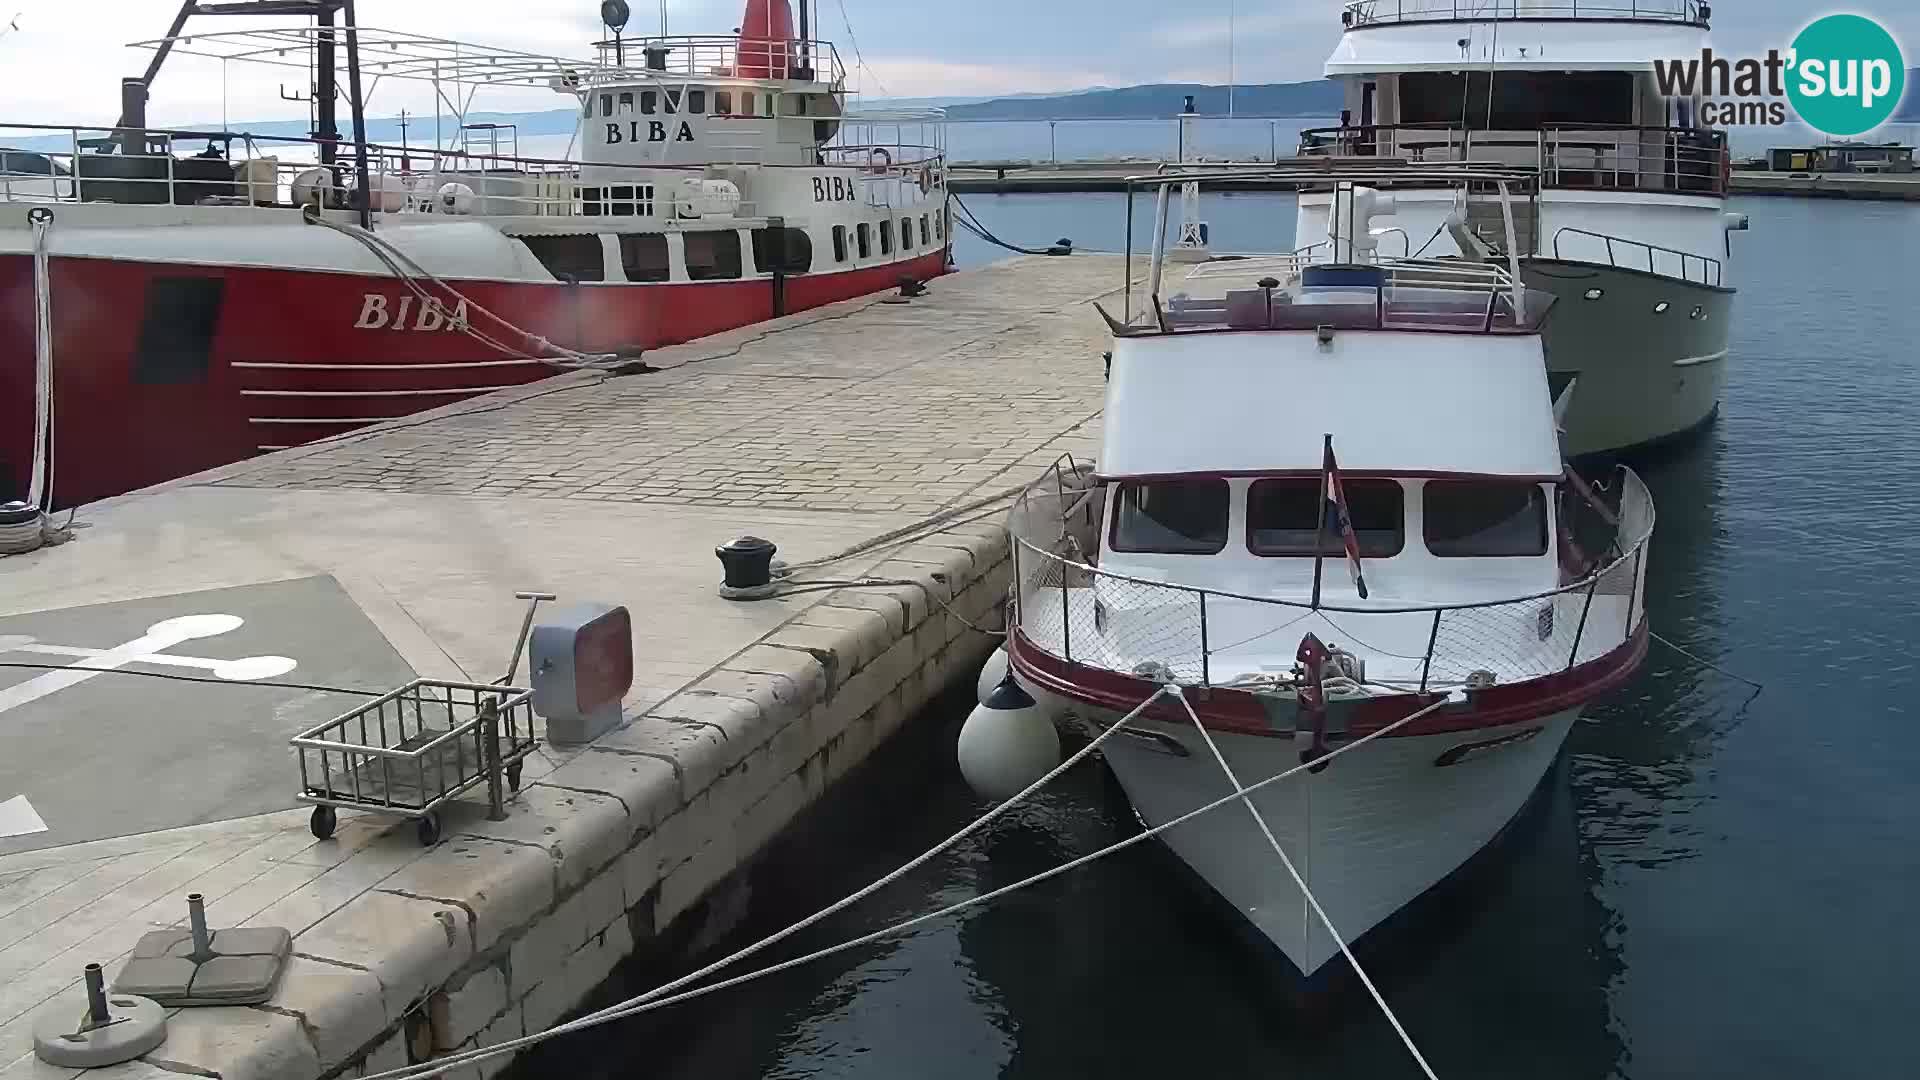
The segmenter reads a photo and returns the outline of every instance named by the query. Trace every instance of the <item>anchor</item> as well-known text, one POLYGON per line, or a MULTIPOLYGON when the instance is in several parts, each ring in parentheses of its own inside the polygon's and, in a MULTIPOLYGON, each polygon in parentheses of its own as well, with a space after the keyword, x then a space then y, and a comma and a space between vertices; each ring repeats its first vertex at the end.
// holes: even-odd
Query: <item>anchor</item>
POLYGON ((163 651, 186 642, 225 635, 245 624, 242 618, 228 614, 195 614, 164 620, 150 626, 142 636, 111 648, 101 649, 45 643, 29 635, 0 635, 0 654, 14 652, 74 658, 74 663, 0 691, 0 714, 129 664, 142 664, 205 671, 222 681, 247 682, 279 677, 297 668, 296 660, 282 656, 254 656, 228 660, 176 655, 163 651))

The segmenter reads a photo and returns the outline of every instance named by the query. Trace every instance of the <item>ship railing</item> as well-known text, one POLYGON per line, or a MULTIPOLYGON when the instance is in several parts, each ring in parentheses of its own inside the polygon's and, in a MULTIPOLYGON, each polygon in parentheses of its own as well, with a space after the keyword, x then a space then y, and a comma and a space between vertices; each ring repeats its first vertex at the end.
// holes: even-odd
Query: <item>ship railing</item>
POLYGON ((742 41, 734 35, 682 35, 678 36, 611 39, 597 43, 602 71, 599 79, 635 75, 659 78, 785 80, 832 84, 837 87, 845 83, 846 71, 832 42, 822 40, 742 41))
POLYGON ((1313 266, 1331 262, 1331 251, 1311 251, 1281 256, 1260 256, 1202 264, 1188 275, 1184 284, 1202 286, 1166 298, 1157 317, 1165 332, 1209 330, 1317 330, 1324 326, 1338 329, 1473 332, 1529 332, 1541 325, 1554 297, 1541 290, 1520 291, 1520 309, 1515 310, 1511 275, 1498 265, 1447 260, 1389 258, 1363 265, 1379 272, 1372 283, 1352 279, 1360 267, 1342 267, 1349 280, 1320 287, 1300 285, 1300 276, 1313 266), (1281 288, 1263 288, 1261 281, 1281 281, 1281 288))
MULTIPOLYGON (((0 203, 110 203, 151 206, 294 207, 296 185, 303 191, 319 180, 324 205, 345 210, 354 206, 355 152, 351 143, 222 131, 92 128, 0 123, 0 203), (213 152, 181 154, 174 147, 202 143, 213 152), (135 153, 100 152, 133 144, 135 153), (329 146, 336 156, 331 165, 321 163, 329 146)), ((642 164, 541 158, 470 145, 445 148, 368 144, 367 157, 374 212, 446 212, 442 189, 452 183, 471 189, 456 199, 456 213, 473 216, 672 216, 676 181, 703 178, 709 164, 642 164)), ((904 182, 938 179, 945 165, 938 146, 886 144, 891 163, 884 171, 904 182)), ((871 147, 820 147, 819 163, 843 166, 874 160, 871 147)), ((755 218, 756 206, 747 200, 735 216, 755 218)), ((747 162, 768 170, 811 166, 747 162)))
POLYGON ((1509 19, 1565 21, 1584 20, 1664 22, 1706 27, 1711 13, 1710 0, 1352 0, 1343 6, 1342 22, 1350 29, 1401 23, 1504 20, 1509 19))
POLYGON ((1685 128, 1588 124, 1550 125, 1534 130, 1484 130, 1441 123, 1349 126, 1302 130, 1299 150, 1300 156, 1403 160, 1411 163, 1478 162, 1538 169, 1544 188, 1579 190, 1629 190, 1725 196, 1730 182, 1728 150, 1725 132, 1685 128))
POLYGON ((1721 260, 1676 249, 1574 227, 1562 227, 1555 232, 1552 244, 1554 257, 1599 262, 1599 253, 1604 252, 1606 264, 1617 268, 1633 269, 1716 287, 1723 286, 1723 265, 1721 260))
MULTIPOLYGON (((1452 603, 1331 602, 1185 586, 1104 569, 1097 562, 1106 496, 1097 478, 1084 469, 1063 486, 1054 477, 1034 484, 1017 502, 1008 517, 1015 592, 1009 627, 1027 645, 1071 665, 1122 675, 1136 674, 1145 665, 1163 665, 1182 685, 1222 689, 1258 687, 1285 678, 1303 634, 1310 633, 1363 659, 1372 693, 1438 693, 1492 682, 1504 685, 1552 676, 1605 656, 1628 643, 1644 624, 1646 558, 1655 517, 1651 497, 1637 476, 1623 467, 1601 499, 1607 506, 1583 518, 1601 531, 1590 537, 1591 566, 1562 570, 1562 584, 1550 590, 1496 600, 1452 603)), ((1345 577, 1339 540, 1329 544, 1322 573, 1345 577)), ((1559 548, 1564 567, 1576 549, 1563 537, 1559 548)))

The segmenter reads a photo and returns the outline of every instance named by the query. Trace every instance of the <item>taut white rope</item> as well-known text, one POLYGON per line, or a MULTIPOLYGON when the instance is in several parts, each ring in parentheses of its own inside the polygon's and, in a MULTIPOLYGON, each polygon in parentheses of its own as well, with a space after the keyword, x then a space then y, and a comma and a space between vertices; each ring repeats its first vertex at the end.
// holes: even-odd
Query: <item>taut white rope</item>
MULTIPOLYGON (((995 807, 931 849, 883 877, 827 907, 771 935, 687 975, 623 1002, 551 1029, 546 1032, 371 1076, 366 1080, 405 1080, 433 1076, 481 1059, 508 1053, 562 1034, 585 1029, 729 985, 735 981, 724 982, 678 998, 667 998, 672 992, 766 948, 842 910, 902 878, 977 831, 1036 792, 1093 752, 1107 737, 1120 730, 1169 691, 1163 686, 1117 723, 1018 794, 995 807)), ((790 963, 741 976, 737 982, 760 977, 796 963, 790 963)))
POLYGON ((1172 694, 1182 704, 1200 735, 1248 811, 1317 917, 1332 938, 1428 1080, 1438 1080, 1436 1075, 1380 992, 1354 956, 1347 943, 1290 859, 1206 728, 1177 685, 1172 694))
MULTIPOLYGON (((763 941, 649 993, 543 1032, 479 1049, 452 1054, 430 1062, 369 1076, 366 1080, 421 1080, 492 1057, 514 1052, 558 1036, 686 1001, 859 947, 1030 887, 1148 840, 1247 795, 1300 774, 1310 767, 1305 763, 1236 791, 1222 798, 1108 846, 1000 888, 903 921, 892 926, 761 969, 672 996, 663 995, 816 922, 909 872, 973 831, 1011 803, 1026 797, 1083 757, 1107 737, 1127 726, 1142 710, 1166 693, 1164 687, 1040 781, 921 857, 839 903, 763 941)), ((1447 703, 1445 697, 1325 755, 1313 764, 1324 764, 1420 719, 1447 703)))

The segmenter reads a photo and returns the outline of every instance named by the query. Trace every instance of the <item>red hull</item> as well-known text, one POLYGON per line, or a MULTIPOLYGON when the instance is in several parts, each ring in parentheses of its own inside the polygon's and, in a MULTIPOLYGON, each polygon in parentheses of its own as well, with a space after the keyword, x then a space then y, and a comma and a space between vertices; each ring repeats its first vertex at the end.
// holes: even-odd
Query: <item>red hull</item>
MULTIPOLYGON (((553 370, 536 362, 513 360, 430 314, 424 319, 404 287, 393 278, 357 274, 56 257, 51 261, 55 371, 54 493, 57 506, 78 505, 239 460, 266 449, 295 445, 548 376, 553 370), (153 318, 162 294, 201 308, 198 333, 193 315, 153 318), (184 293, 156 293, 155 284, 183 278, 184 293)), ((531 333, 582 352, 630 352, 676 344, 774 317, 774 282, 762 279, 681 283, 584 285, 482 281, 454 281, 461 294, 531 333)), ((0 501, 26 495, 30 470, 34 399, 34 298, 32 262, 27 256, 0 256, 0 501)), ((785 279, 785 310, 790 313, 894 288, 904 276, 926 280, 946 272, 946 252, 937 250, 908 261, 785 279)), ((477 313, 468 320, 477 328, 504 337, 477 313)))

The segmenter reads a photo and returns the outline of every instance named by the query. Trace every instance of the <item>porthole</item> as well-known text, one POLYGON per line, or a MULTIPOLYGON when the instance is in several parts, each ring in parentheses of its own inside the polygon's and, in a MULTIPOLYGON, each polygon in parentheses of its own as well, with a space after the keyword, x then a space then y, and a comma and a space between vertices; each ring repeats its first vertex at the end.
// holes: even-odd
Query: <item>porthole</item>
POLYGON ((1655 304, 1653 310, 1657 314, 1663 314, 1667 312, 1671 305, 1666 301, 1662 301, 1655 304))
POLYGON ((1604 290, 1600 288, 1590 288, 1584 292, 1584 298, 1589 301, 1593 301, 1601 299, 1604 295, 1604 290))
POLYGON ((1689 317, 1693 320, 1702 320, 1705 316, 1704 306, 1697 305, 1691 309, 1689 317))

